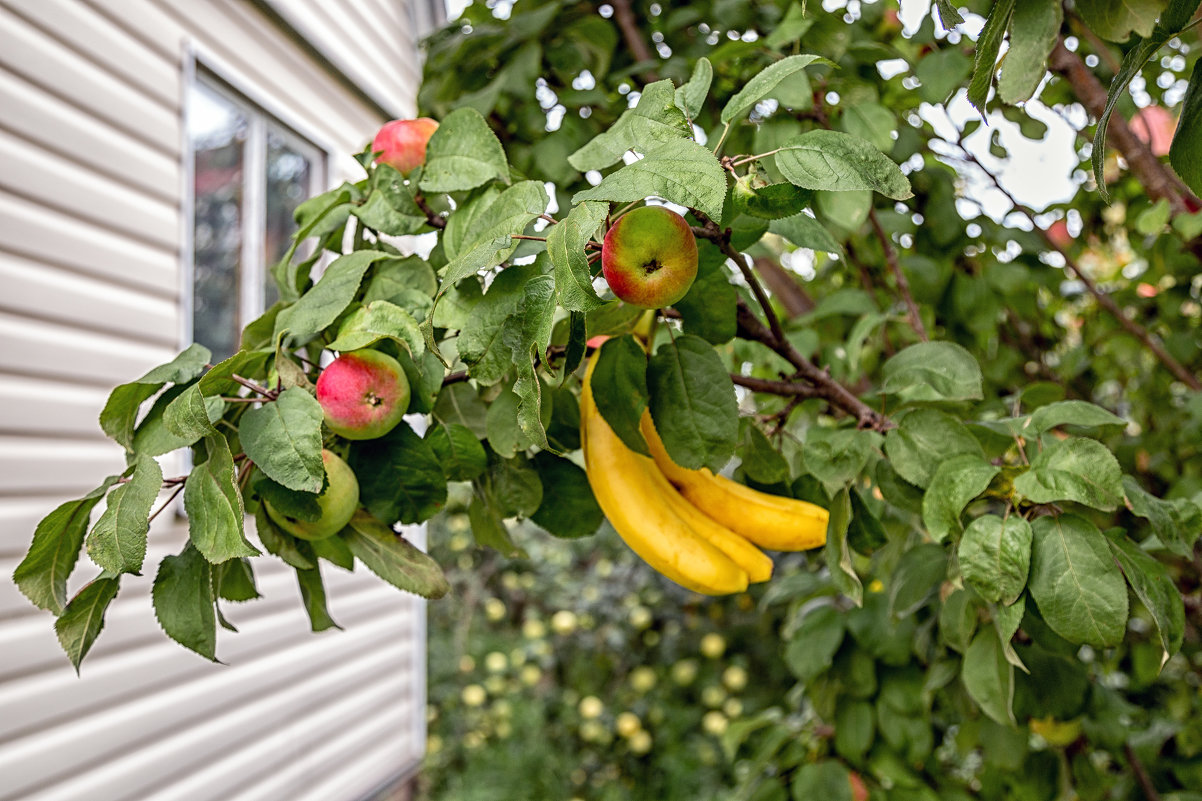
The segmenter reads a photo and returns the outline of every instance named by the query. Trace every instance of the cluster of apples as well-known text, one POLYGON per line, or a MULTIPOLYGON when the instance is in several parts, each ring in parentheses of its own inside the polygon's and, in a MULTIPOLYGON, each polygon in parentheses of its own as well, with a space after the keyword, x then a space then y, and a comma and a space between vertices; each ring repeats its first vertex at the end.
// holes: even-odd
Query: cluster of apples
MULTIPOLYGON (((400 423, 410 403, 410 385, 401 365, 392 357, 380 351, 365 349, 342 353, 321 372, 316 384, 316 397, 323 410, 324 423, 333 433, 350 440, 374 439, 385 435, 400 423)), ((329 486, 317 498, 320 514, 316 521, 307 521, 289 516, 264 501, 267 514, 284 530, 300 539, 317 540, 336 535, 349 523, 359 504, 359 485, 353 470, 341 457, 326 448, 321 452, 329 486)))

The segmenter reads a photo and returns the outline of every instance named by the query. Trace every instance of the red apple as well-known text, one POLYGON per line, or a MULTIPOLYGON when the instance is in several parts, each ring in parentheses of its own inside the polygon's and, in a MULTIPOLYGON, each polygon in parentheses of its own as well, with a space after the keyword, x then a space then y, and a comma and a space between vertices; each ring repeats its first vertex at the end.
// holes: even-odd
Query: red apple
POLYGON ((683 217, 664 206, 644 206, 625 214, 610 227, 604 239, 602 251, 603 274, 615 295, 625 302, 647 309, 654 309, 674 304, 684 297, 696 278, 698 266, 698 251, 693 233, 683 217))
POLYGON ((849 782, 851 786, 852 796, 853 801, 868 801, 870 794, 867 787, 858 773, 852 770, 849 774, 849 782))
POLYGON ((317 521, 305 521, 287 516, 273 507, 265 499, 264 506, 269 517, 288 533, 305 540, 317 540, 335 535, 349 523, 359 504, 359 485, 354 472, 345 461, 331 451, 323 450, 322 457, 328 480, 328 487, 317 499, 321 514, 317 521))
POLYGON ((1131 129, 1140 140, 1147 144, 1154 155, 1158 157, 1167 155, 1177 127, 1177 121, 1169 111, 1157 105, 1152 105, 1138 109, 1130 124, 1131 129))
POLYGON ((424 117, 412 120, 394 120, 384 124, 377 133, 372 144, 372 152, 379 152, 375 162, 388 164, 405 175, 425 162, 427 142, 438 127, 439 123, 433 119, 424 117))
POLYGON ((325 421, 331 431, 347 439, 358 440, 373 439, 385 435, 399 423, 408 408, 410 400, 410 386, 402 367, 393 357, 379 351, 365 349, 343 353, 322 371, 316 383, 316 397, 323 410, 325 421))

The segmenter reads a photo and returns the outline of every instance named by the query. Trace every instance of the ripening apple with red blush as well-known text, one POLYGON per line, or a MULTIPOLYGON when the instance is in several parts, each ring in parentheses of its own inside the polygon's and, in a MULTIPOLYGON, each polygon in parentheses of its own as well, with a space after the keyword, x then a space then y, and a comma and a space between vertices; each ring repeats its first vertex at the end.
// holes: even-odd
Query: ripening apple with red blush
POLYGON ((323 370, 316 383, 316 397, 323 410, 325 422, 332 432, 347 439, 358 440, 374 439, 385 435, 399 423, 406 412, 410 401, 410 385, 402 367, 394 358, 380 351, 364 349, 343 353, 323 370))

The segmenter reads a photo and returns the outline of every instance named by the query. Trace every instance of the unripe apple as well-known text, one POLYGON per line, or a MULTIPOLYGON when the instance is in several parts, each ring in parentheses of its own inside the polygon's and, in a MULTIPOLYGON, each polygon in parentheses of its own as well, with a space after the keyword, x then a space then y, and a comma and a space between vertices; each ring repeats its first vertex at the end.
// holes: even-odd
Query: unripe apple
POLYGON ((358 440, 378 438, 392 430, 400 421, 408 408, 410 400, 410 386, 402 367, 395 359, 383 352, 365 349, 343 353, 323 370, 316 383, 316 397, 323 410, 325 421, 331 431, 347 439, 358 440))
POLYGON ((277 510, 264 499, 264 507, 269 517, 288 533, 305 540, 317 540, 335 535, 349 523, 359 505, 359 485, 354 472, 346 462, 331 451, 322 449, 322 457, 328 481, 327 489, 316 498, 322 513, 318 520, 309 522, 288 516, 277 510))
POLYGON ((604 239, 602 251, 603 274, 615 295, 625 302, 647 309, 654 309, 674 304, 685 296, 696 278, 698 266, 698 251, 694 235, 683 217, 664 206, 643 206, 625 214, 610 227, 604 239))
POLYGON ((380 128, 372 142, 372 151, 381 153, 376 157, 376 162, 388 164, 405 175, 424 163, 427 143, 439 124, 433 119, 424 117, 411 120, 394 120, 386 123, 380 128))

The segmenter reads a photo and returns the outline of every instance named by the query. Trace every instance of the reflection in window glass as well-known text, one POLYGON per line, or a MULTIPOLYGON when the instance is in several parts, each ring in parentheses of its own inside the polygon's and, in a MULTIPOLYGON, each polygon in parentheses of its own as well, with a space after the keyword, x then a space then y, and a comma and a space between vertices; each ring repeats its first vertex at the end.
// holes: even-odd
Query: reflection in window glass
POLYGON ((193 85, 189 100, 188 133, 194 157, 193 307, 193 340, 211 349, 215 362, 236 353, 239 341, 240 260, 243 231, 243 175, 245 159, 244 147, 249 127, 247 118, 236 106, 201 85, 193 85))
POLYGON ((278 299, 278 292, 268 270, 288 251, 291 235, 296 229, 293 216, 294 211, 309 195, 308 189, 311 184, 312 166, 309 159, 288 144, 284 137, 268 129, 266 137, 266 201, 264 251, 264 262, 268 269, 265 281, 265 305, 269 307, 278 299))

